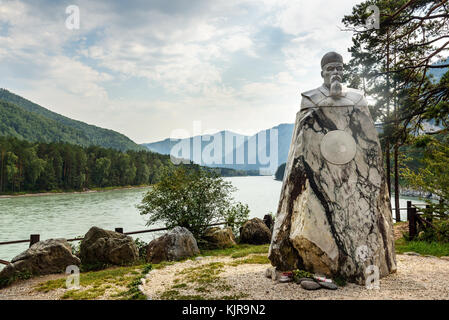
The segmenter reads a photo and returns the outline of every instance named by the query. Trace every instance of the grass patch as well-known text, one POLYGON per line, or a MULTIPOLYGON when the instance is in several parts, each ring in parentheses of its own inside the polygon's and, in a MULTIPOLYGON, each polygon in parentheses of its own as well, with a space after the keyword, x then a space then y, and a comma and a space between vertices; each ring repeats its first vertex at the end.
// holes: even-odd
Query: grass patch
POLYGON ((251 254, 257 254, 268 253, 269 248, 269 244, 262 245, 239 244, 232 247, 223 249, 211 250, 202 250, 201 256, 230 256, 233 258, 239 258, 247 256, 251 254))
POLYGON ((210 284, 217 280, 218 280, 218 274, 222 272, 224 267, 224 263, 218 262, 214 262, 202 266, 189 268, 184 270, 179 273, 180 275, 184 275, 184 280, 190 283, 205 284, 210 284))
POLYGON ((449 256, 449 243, 428 242, 422 241, 407 241, 403 238, 399 238, 401 239, 396 240, 396 244, 395 248, 397 253, 411 252, 415 252, 424 255, 430 255, 438 257, 445 256, 449 256))
MULTIPOLYGON (((91 271, 80 274, 80 285, 81 289, 66 291, 61 298, 66 299, 84 300, 85 299, 95 299, 104 295, 106 290, 114 287, 123 288, 128 288, 128 290, 117 292, 110 297, 119 297, 123 299, 142 299, 147 297, 142 295, 138 289, 142 278, 151 270, 152 265, 143 265, 139 266, 117 267, 99 271, 91 271)), ((51 280, 38 284, 34 289, 40 292, 47 292, 66 287, 66 278, 51 280)))
POLYGON ((267 256, 265 255, 253 255, 248 258, 238 260, 231 263, 228 265, 235 266, 243 264, 270 264, 270 262, 267 256))
POLYGON ((6 278, 0 278, 0 288, 2 288, 12 284, 13 283, 19 280, 25 280, 30 279, 33 275, 32 273, 28 272, 24 271, 26 272, 16 272, 12 277, 6 278))

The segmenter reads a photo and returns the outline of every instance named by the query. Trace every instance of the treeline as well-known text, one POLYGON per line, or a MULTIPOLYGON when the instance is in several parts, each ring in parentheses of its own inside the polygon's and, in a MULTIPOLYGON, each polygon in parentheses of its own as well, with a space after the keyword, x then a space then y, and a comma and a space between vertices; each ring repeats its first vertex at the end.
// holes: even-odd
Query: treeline
POLYGON ((146 151, 130 151, 124 152, 95 146, 85 147, 63 143, 33 143, 11 137, 0 137, 0 193, 6 193, 28 191, 75 190, 82 190, 87 188, 150 184, 156 183, 162 170, 167 167, 173 167, 169 156, 154 153, 146 151))
MULTIPOLYGON (((0 193, 29 192, 61 190, 65 191, 72 190, 80 190, 101 187, 113 187, 133 185, 144 185, 158 183, 163 170, 172 170, 174 166, 169 156, 147 151, 131 151, 123 152, 96 146, 85 147, 64 143, 46 143, 30 142, 11 137, 0 136, 0 193)), ((223 176, 235 176, 256 175, 256 172, 249 172, 224 168, 204 168, 223 176)), ((195 164, 185 165, 193 170, 197 170, 201 167, 195 164)))

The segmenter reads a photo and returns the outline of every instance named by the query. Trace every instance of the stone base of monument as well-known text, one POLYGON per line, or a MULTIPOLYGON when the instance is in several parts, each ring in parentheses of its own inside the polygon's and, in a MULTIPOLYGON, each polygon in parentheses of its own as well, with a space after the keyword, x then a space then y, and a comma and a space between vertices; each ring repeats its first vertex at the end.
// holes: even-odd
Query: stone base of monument
MULTIPOLYGON (((315 276, 312 278, 301 278, 297 279, 293 277, 286 275, 286 272, 277 271, 275 267, 269 267, 265 272, 265 276, 270 279, 277 282, 282 283, 294 282, 299 285, 304 289, 309 290, 315 290, 323 288, 325 289, 334 290, 338 289, 338 287, 331 279, 327 279, 323 277, 315 276)), ((287 273, 291 275, 291 272, 287 273)))
POLYGON ((341 277, 348 281, 363 285, 372 278, 382 277, 396 271, 393 230, 390 203, 383 167, 382 153, 377 133, 368 109, 365 105, 349 107, 313 108, 298 112, 283 183, 269 254, 270 261, 280 272, 301 269, 314 273, 325 275, 330 278, 341 277))

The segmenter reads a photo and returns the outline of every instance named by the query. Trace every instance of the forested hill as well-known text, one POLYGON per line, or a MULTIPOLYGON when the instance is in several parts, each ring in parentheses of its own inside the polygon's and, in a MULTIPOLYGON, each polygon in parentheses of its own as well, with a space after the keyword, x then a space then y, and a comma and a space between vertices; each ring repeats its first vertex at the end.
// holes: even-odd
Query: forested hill
POLYGON ((107 148, 111 148, 123 151, 132 150, 138 151, 147 149, 135 143, 130 139, 124 135, 112 130, 102 128, 79 121, 74 120, 53 112, 32 102, 4 89, 0 89, 0 136, 11 136, 29 141, 50 142, 63 142, 85 146, 97 145, 107 148))

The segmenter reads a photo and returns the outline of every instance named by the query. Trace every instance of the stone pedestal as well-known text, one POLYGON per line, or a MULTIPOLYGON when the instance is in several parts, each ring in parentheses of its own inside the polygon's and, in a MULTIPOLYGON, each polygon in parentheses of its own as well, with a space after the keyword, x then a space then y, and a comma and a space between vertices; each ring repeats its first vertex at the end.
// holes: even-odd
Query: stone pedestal
POLYGON ((352 282, 364 284, 367 277, 377 268, 381 277, 396 271, 392 217, 388 192, 383 168, 382 153, 376 129, 366 104, 353 106, 309 108, 298 112, 289 153, 269 254, 269 259, 278 270, 288 271, 298 268, 332 277, 341 276, 352 282))

